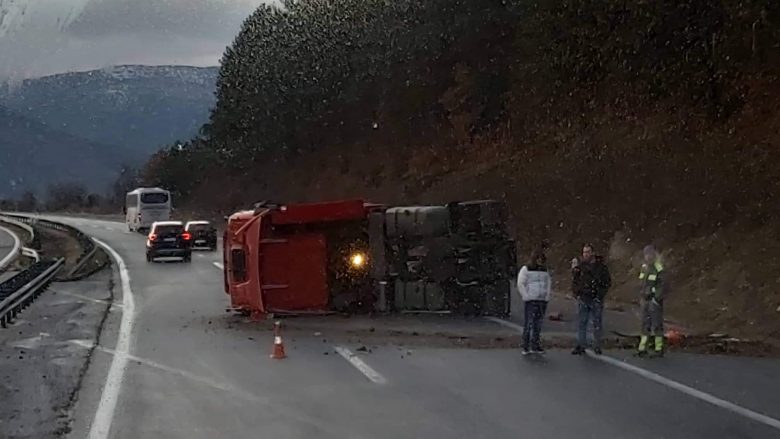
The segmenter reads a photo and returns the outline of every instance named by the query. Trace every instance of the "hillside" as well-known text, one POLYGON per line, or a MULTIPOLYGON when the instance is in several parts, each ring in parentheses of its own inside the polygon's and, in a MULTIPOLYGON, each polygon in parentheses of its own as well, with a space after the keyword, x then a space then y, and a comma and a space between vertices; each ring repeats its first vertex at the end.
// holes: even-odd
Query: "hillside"
POLYGON ((95 71, 67 73, 27 80, 0 93, 0 104, 23 116, 40 121, 60 131, 98 143, 126 148, 134 152, 134 161, 140 163, 162 145, 194 136, 202 124, 208 120, 208 112, 215 102, 214 91, 217 69, 180 66, 118 66, 95 71))
POLYGON ((215 108, 202 138, 192 140, 184 149, 159 153, 146 165, 146 182, 170 187, 194 209, 213 212, 215 216, 260 199, 305 200, 358 196, 389 203, 420 203, 491 197, 508 202, 521 256, 545 239, 550 241, 558 288, 567 290, 567 262, 591 241, 608 259, 616 280, 612 300, 634 302, 636 266, 641 246, 652 241, 663 249, 674 287, 668 307, 671 316, 696 330, 713 330, 763 338, 780 336, 780 247, 777 243, 780 173, 780 4, 765 1, 557 2, 430 1, 362 2, 362 9, 349 0, 303 1, 283 12, 272 7, 260 8, 248 21, 223 58, 215 108))
POLYGON ((119 148, 114 148, 88 141, 51 128, 37 121, 26 118, 0 107, 0 177, 0 198, 17 197, 27 190, 43 193, 50 184, 61 182, 80 182, 98 192, 108 189, 110 183, 115 180, 122 163, 128 159, 129 153, 119 148))

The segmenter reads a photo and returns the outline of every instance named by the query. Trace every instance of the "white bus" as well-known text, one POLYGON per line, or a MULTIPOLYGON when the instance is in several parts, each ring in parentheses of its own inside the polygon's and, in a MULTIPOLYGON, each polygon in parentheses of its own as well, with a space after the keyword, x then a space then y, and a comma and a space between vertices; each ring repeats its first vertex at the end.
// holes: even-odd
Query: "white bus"
POLYGON ((128 230, 144 232, 149 230, 152 224, 156 221, 165 221, 170 220, 172 207, 171 204, 171 199, 169 191, 159 188, 138 188, 126 194, 125 216, 128 230))

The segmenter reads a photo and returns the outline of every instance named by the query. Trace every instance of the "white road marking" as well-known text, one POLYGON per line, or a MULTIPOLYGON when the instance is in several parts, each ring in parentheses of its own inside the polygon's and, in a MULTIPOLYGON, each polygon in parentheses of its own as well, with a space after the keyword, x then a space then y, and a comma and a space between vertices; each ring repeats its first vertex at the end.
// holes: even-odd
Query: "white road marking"
POLYGON ((356 368, 368 378, 368 379, 377 384, 386 384, 386 379, 348 349, 348 348, 340 346, 334 346, 335 351, 356 368))
POLYGON ((111 304, 112 307, 117 307, 122 308, 123 304, 115 303, 109 300, 91 298, 86 296, 75 293, 66 292, 60 291, 55 291, 56 294, 64 295, 95 303, 104 304, 111 304))
POLYGON ((224 270, 224 267, 222 263, 218 262, 213 262, 213 265, 219 269, 222 270, 224 270))
POLYGON ((485 319, 519 331, 522 333, 524 329, 521 325, 496 317, 488 316, 485 319))
POLYGON ((135 312, 134 305, 134 299, 130 284, 130 277, 125 262, 115 250, 100 240, 93 238, 100 245, 108 251, 117 264, 121 282, 123 301, 123 310, 118 335, 115 354, 113 357, 99 403, 89 431, 88 439, 104 439, 108 438, 130 353, 135 312))
POLYGON ((596 355, 590 352, 585 353, 590 357, 633 373, 645 378, 703 401, 779 430, 780 430, 780 420, 775 419, 768 416, 737 405, 712 395, 693 388, 655 373, 639 367, 608 356, 600 355, 596 355))
MULTIPOLYGON (((127 359, 134 362, 181 376, 189 379, 229 393, 240 395, 247 399, 256 401, 260 398, 249 393, 215 381, 211 379, 194 374, 191 372, 169 366, 147 359, 131 355, 127 355, 127 359)), ((88 349, 95 348, 100 351, 112 355, 116 355, 116 351, 99 345, 95 346, 93 341, 89 340, 70 340, 71 343, 88 349)))
MULTIPOLYGON (((155 361, 131 355, 126 355, 127 359, 137 363, 183 377, 228 393, 234 396, 243 398, 261 406, 263 412, 272 414, 278 419, 288 419, 292 423, 309 425, 334 437, 339 434, 327 427, 323 427, 321 420, 305 416, 277 399, 267 396, 262 396, 254 394, 228 384, 223 384, 212 379, 195 374, 191 372, 159 363, 155 361)), ((76 340, 68 341, 77 346, 88 349, 94 348, 100 351, 116 357, 116 351, 99 345, 95 346, 94 340, 76 340)))
MULTIPOLYGON (((636 374, 642 377, 706 402, 774 428, 780 430, 780 420, 775 419, 768 416, 737 405, 665 377, 650 371, 605 355, 596 355, 587 350, 585 354, 592 358, 636 374)), ((522 326, 516 324, 496 317, 485 317, 487 319, 522 332, 522 326)))

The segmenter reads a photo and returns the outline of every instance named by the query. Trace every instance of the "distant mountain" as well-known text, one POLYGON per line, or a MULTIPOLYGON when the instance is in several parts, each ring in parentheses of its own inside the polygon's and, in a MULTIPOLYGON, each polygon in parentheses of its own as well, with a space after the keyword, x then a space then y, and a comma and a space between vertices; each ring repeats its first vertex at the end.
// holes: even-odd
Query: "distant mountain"
POLYGON ((178 140, 185 140, 195 135, 202 124, 208 120, 209 112, 215 101, 214 93, 218 67, 160 66, 118 66, 94 71, 61 74, 24 81, 13 86, 0 87, 0 104, 25 117, 40 121, 50 128, 100 144, 121 146, 135 152, 135 161, 139 163, 161 146, 178 140))
POLYGON ((17 196, 28 189, 42 194, 49 184, 60 182, 80 182, 94 192, 104 193, 110 183, 115 180, 123 162, 133 155, 121 147, 101 145, 51 128, 42 123, 19 115, 0 106, 0 198, 17 196))

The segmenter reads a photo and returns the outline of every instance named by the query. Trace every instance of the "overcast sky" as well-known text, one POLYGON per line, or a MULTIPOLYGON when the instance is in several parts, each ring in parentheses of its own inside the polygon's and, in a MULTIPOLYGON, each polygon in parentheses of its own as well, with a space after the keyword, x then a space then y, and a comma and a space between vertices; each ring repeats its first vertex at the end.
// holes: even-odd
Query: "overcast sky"
POLYGON ((120 64, 179 64, 205 66, 217 65, 224 48, 231 43, 244 19, 260 4, 271 0, 0 0, 0 80, 10 78, 19 79, 69 71, 80 71, 120 64))

